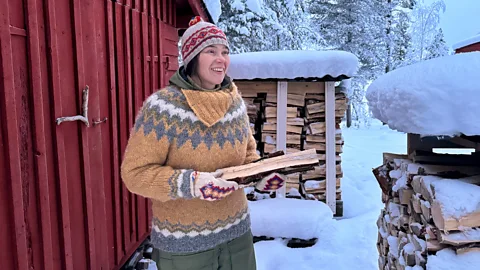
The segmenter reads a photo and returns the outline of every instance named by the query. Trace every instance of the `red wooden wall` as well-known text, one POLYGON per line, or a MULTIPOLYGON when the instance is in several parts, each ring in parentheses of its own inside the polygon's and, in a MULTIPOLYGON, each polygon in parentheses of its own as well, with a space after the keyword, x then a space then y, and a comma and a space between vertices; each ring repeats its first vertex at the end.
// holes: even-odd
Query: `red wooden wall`
POLYGON ((455 53, 462 53, 467 52, 480 51, 480 42, 479 42, 460 48, 455 50, 455 53))
POLYGON ((178 66, 177 59, 176 5, 174 0, 0 0, 0 224, 0 261, 3 269, 111 269, 121 265, 148 235, 150 230, 150 208, 147 200, 129 193, 122 184, 119 171, 123 152, 136 114, 144 99, 154 91, 167 83, 169 77, 178 66), (56 125, 55 118, 82 114, 82 90, 89 85, 88 113, 89 127, 80 122, 66 122, 56 125))

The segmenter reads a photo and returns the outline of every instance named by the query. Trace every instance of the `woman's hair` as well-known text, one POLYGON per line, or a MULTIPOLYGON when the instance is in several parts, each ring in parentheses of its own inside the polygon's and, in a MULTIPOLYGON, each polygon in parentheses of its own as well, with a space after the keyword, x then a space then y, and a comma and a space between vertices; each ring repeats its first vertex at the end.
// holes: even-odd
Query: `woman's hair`
POLYGON ((185 74, 191 77, 195 73, 197 72, 198 60, 198 55, 197 55, 186 65, 185 74))

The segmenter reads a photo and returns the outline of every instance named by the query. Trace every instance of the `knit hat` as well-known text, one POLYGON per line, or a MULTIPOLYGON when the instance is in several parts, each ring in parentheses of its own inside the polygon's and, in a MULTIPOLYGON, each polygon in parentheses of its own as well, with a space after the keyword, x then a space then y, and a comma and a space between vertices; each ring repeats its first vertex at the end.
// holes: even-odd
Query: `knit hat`
POLYGON ((216 44, 220 44, 224 45, 228 47, 228 42, 226 36, 223 31, 213 24, 204 21, 200 16, 195 16, 189 23, 189 28, 185 32, 181 39, 181 45, 182 43, 181 52, 183 61, 185 66, 199 53, 206 47, 216 44))

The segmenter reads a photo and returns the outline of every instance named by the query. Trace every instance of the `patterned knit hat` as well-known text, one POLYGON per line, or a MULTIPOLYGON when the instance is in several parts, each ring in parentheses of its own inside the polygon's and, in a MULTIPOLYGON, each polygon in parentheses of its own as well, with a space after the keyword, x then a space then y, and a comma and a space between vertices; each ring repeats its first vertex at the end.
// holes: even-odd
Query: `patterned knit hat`
POLYGON ((217 44, 221 44, 229 47, 228 42, 226 36, 223 31, 211 23, 206 22, 199 16, 195 16, 189 23, 189 28, 185 32, 181 39, 181 45, 182 43, 181 52, 183 61, 185 66, 199 53, 206 47, 212 45, 217 44))

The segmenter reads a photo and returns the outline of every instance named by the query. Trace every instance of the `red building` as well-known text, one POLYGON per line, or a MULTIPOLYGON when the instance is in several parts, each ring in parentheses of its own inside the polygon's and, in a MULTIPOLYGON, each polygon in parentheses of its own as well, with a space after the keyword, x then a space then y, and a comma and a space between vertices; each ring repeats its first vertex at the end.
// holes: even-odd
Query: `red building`
POLYGON ((121 267, 150 233, 150 207, 147 200, 129 193, 120 180, 119 166, 135 116, 144 99, 155 90, 165 85, 178 66, 178 29, 186 27, 192 16, 199 15, 209 20, 201 0, 92 0, 70 1, 44 0, 0 0, 0 252, 1 269, 113 269, 121 267), (60 122, 57 118, 75 116, 83 121, 60 122))
POLYGON ((455 53, 469 52, 476 51, 480 51, 480 33, 479 33, 475 36, 470 38, 453 45, 453 49, 455 50, 455 53))

